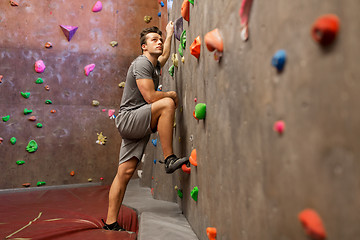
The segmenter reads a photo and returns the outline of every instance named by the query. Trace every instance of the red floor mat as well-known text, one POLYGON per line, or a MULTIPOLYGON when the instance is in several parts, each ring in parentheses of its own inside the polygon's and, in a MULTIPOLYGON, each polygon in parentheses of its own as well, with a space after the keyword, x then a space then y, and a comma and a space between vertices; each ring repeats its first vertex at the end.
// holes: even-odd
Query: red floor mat
POLYGON ((14 239, 18 238, 37 239, 111 239, 135 240, 138 230, 138 224, 137 213, 133 210, 124 206, 121 208, 118 221, 120 225, 132 232, 116 232, 103 230, 101 219, 106 219, 109 187, 107 186, 97 186, 93 187, 87 187, 60 189, 40 190, 16 193, 12 193, 0 194, 0 239, 14 239))

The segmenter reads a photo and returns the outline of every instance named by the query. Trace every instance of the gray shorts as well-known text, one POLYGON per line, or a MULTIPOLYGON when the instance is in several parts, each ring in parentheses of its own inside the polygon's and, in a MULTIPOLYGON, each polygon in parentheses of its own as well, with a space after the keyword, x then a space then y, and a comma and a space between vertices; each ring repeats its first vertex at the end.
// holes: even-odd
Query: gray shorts
POLYGON ((129 111, 123 111, 116 116, 115 123, 118 129, 122 138, 121 149, 120 147, 119 165, 127 161, 133 157, 135 157, 139 160, 141 159, 152 132, 151 127, 151 104, 147 104, 137 109, 129 111))

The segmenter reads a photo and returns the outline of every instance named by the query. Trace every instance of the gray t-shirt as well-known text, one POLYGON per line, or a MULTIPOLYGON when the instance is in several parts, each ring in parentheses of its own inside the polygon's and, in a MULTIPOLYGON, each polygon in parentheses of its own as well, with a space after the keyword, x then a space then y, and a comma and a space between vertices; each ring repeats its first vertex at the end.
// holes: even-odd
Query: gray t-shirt
POLYGON ((155 90, 158 88, 160 71, 160 63, 158 60, 156 68, 153 65, 147 57, 143 55, 139 55, 132 63, 127 72, 126 82, 122 98, 119 112, 133 110, 138 108, 146 104, 147 104, 140 91, 138 88, 136 81, 138 79, 152 79, 154 83, 155 90))

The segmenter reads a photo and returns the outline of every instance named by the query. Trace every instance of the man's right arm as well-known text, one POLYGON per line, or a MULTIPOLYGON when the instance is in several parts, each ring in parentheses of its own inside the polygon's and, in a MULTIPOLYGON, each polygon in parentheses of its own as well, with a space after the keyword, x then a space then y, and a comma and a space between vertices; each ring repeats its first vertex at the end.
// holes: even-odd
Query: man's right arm
POLYGON ((145 101, 150 104, 163 98, 168 97, 173 99, 175 104, 176 108, 178 104, 178 100, 177 95, 175 91, 161 92, 163 91, 155 91, 155 87, 152 79, 137 79, 136 82, 139 89, 145 101))

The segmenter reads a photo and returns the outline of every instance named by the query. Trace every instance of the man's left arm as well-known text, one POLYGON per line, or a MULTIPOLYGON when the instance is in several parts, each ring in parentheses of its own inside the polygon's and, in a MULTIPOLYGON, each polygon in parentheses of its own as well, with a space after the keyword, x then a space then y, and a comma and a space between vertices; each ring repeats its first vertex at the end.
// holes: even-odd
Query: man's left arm
POLYGON ((159 56, 158 60, 160 63, 161 67, 163 67, 168 59, 170 55, 171 45, 171 41, 174 30, 174 26, 172 21, 171 21, 167 24, 166 29, 166 31, 167 35, 165 41, 163 45, 163 52, 161 56, 159 56))

